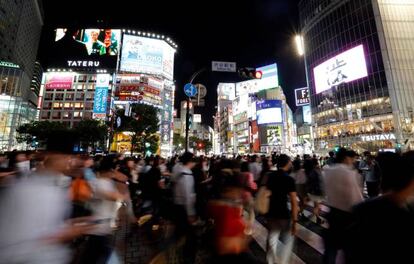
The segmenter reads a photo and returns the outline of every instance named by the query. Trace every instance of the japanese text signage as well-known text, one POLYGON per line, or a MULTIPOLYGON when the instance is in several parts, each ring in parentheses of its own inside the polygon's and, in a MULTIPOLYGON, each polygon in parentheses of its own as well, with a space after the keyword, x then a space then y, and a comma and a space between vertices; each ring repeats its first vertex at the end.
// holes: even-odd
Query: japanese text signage
POLYGON ((106 115, 107 104, 108 92, 109 83, 110 75, 106 74, 98 74, 97 77, 97 81, 95 91, 94 101, 93 112, 94 116, 100 115, 99 116, 101 117, 105 115, 106 115))
POLYGON ((236 72, 236 63, 234 62, 228 62, 216 61, 212 61, 212 71, 223 72, 236 72))

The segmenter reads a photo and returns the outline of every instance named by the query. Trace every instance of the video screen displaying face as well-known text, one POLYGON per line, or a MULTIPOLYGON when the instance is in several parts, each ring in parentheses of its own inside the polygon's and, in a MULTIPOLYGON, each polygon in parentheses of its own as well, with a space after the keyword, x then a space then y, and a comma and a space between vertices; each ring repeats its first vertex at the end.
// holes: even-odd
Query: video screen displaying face
POLYGON ((112 29, 68 29, 60 28, 56 29, 55 46, 62 49, 58 53, 65 53, 69 55, 78 57, 89 56, 117 56, 120 48, 121 31, 112 29))

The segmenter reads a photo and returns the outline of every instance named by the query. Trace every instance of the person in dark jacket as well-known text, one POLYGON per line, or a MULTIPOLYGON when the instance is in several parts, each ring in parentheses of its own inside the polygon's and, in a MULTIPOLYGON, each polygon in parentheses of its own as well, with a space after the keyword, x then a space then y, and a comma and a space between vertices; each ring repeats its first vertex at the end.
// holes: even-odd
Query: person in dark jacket
POLYGON ((319 164, 317 159, 307 159, 304 163, 304 167, 306 178, 306 188, 308 196, 314 204, 313 212, 313 216, 318 224, 324 223, 320 216, 320 204, 322 203, 323 199, 322 182, 322 178, 320 169, 319 164))

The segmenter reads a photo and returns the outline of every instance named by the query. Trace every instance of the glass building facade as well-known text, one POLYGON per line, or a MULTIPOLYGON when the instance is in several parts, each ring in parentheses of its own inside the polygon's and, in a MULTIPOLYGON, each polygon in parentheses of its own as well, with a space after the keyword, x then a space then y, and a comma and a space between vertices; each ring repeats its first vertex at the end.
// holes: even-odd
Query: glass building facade
POLYGON ((16 139, 16 129, 21 125, 36 119, 37 115, 37 110, 35 105, 27 101, 22 98, 22 80, 24 77, 24 72, 16 65, 10 64, 11 67, 0 67, 0 151, 9 151, 13 149, 17 149, 24 148, 25 144, 19 144, 16 139))
POLYGON ((361 151, 365 150, 374 151, 393 148, 402 143, 409 143, 414 131, 412 119, 412 113, 414 90, 413 74, 414 44, 413 37, 414 1, 378 0, 369 1, 363 0, 304 0, 299 3, 301 29, 305 44, 305 59, 310 90, 315 150, 329 150, 338 145, 350 147, 361 151), (324 91, 317 91, 316 87, 319 81, 315 77, 314 69, 334 57, 338 65, 338 55, 361 45, 363 46, 365 60, 367 71, 367 76, 347 82, 340 82, 324 91), (404 12, 399 12, 406 8, 404 12))

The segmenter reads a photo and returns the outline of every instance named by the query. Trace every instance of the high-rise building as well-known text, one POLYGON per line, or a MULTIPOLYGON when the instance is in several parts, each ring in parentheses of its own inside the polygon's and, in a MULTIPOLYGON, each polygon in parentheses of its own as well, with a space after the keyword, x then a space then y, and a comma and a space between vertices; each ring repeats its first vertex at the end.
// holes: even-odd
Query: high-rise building
POLYGON ((2 0, 0 9, 0 38, 3 47, 0 47, 0 60, 7 61, 17 64, 25 73, 31 80, 35 65, 34 62, 35 62, 43 24, 43 14, 41 1, 37 0, 2 0))
POLYGON ((362 151, 375 151, 409 145, 414 136, 414 45, 414 0, 369 0, 365 1, 355 0, 302 0, 299 5, 301 30, 304 40, 306 65, 311 98, 311 103, 315 150, 327 151, 339 145, 362 151))
POLYGON ((20 147, 16 141, 15 134, 16 128, 22 124, 36 119, 37 94, 31 91, 31 82, 34 70, 43 21, 41 1, 35 0, 2 0, 0 7, 0 91, 1 95, 0 102, 0 150, 9 150, 20 147))
POLYGON ((43 70, 41 65, 40 62, 36 61, 35 64, 34 68, 33 75, 31 82, 30 88, 33 93, 38 97, 40 93, 41 83, 42 82, 43 70))

